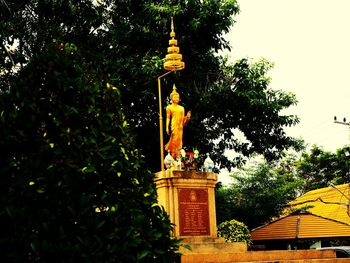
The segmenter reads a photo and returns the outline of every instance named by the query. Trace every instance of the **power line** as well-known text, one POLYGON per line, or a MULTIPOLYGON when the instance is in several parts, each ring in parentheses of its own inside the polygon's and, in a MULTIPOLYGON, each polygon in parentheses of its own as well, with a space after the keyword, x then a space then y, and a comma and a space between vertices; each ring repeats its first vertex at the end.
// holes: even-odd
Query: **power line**
POLYGON ((346 125, 347 127, 348 125, 349 133, 348 137, 350 142, 350 122, 347 122, 346 118, 344 117, 342 121, 338 121, 337 118, 337 116, 334 116, 334 123, 339 124, 346 125))

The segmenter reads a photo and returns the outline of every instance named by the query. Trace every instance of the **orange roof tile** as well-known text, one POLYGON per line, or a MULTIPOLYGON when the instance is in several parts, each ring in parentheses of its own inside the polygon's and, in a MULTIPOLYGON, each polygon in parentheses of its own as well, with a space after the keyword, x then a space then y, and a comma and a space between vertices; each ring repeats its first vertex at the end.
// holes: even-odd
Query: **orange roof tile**
POLYGON ((251 231, 251 236, 253 240, 260 240, 283 239, 294 239, 296 236, 296 232, 297 216, 286 216, 286 217, 276 220, 269 224, 255 229, 251 231))
POLYGON ((251 230, 252 240, 279 240, 284 239, 307 238, 338 237, 350 237, 350 214, 349 210, 350 184, 344 184, 333 187, 328 187, 311 191, 296 199, 291 202, 290 203, 294 211, 302 208, 306 208, 304 212, 289 214, 261 227, 251 230))
POLYGON ((350 193, 350 184, 341 184, 343 185, 334 186, 337 188, 329 187, 323 188, 307 192, 307 193, 297 198, 290 203, 293 209, 299 209, 306 206, 313 206, 309 208, 308 207, 307 212, 326 218, 349 224, 350 224, 350 217, 348 213, 349 206, 348 208, 350 193))
POLYGON ((313 238, 336 237, 350 237, 350 226, 344 223, 338 222, 310 214, 292 214, 272 222, 269 224, 255 229, 251 231, 251 235, 253 240, 275 240, 303 238, 313 238))

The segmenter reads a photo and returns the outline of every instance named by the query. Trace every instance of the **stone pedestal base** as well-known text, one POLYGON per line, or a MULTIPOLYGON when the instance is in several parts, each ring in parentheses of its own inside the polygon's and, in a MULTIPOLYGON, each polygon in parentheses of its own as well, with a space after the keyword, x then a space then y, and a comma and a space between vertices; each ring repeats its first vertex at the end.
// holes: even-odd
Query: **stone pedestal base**
POLYGON ((216 212, 215 209, 215 195, 214 191, 217 180, 217 174, 209 172, 185 171, 168 170, 156 173, 156 177, 155 181, 157 189, 158 199, 158 203, 164 207, 168 214, 172 223, 174 223, 174 236, 179 238, 194 237, 199 236, 217 238, 216 212))
MULTIPOLYGON (((208 255, 217 255, 214 257, 227 257, 227 254, 234 253, 242 253, 247 251, 247 247, 246 243, 237 242, 235 243, 226 243, 223 238, 217 238, 217 231, 215 201, 215 185, 217 181, 217 174, 209 172, 185 171, 168 170, 156 173, 155 183, 157 188, 158 199, 158 203, 164 207, 168 214, 172 223, 174 223, 174 236, 178 238, 182 239, 182 243, 190 246, 191 250, 184 247, 180 247, 180 251, 183 255, 181 261, 184 262, 206 262, 205 260, 208 255)), ((212 262, 222 262, 220 261, 209 261, 212 262)))
POLYGON ((206 254, 229 253, 242 253, 247 251, 247 247, 246 243, 242 242, 238 242, 230 243, 225 242, 223 238, 216 238, 196 237, 191 238, 183 238, 182 243, 190 246, 192 250, 187 249, 183 247, 180 248, 180 252, 184 255, 199 254, 206 254))

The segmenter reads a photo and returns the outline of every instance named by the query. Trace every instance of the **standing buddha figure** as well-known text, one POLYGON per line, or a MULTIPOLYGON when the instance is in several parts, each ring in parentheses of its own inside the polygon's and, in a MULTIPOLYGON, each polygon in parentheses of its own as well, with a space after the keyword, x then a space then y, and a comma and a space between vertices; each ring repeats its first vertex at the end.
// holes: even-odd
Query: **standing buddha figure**
POLYGON ((170 95, 171 104, 166 107, 166 132, 170 137, 168 142, 165 146, 165 151, 170 151, 172 156, 175 157, 179 155, 179 152, 182 148, 183 128, 189 120, 191 116, 191 111, 189 111, 185 117, 185 108, 179 105, 180 97, 179 93, 177 93, 175 83, 173 86, 173 90, 170 95))

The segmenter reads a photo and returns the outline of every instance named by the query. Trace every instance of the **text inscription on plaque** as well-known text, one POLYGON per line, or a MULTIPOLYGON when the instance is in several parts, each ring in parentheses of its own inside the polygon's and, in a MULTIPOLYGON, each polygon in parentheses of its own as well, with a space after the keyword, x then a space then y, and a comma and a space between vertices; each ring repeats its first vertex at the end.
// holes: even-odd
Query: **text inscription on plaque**
POLYGON ((181 236, 194 236, 209 235, 210 233, 208 201, 208 189, 190 188, 178 188, 179 214, 179 227, 181 236))

